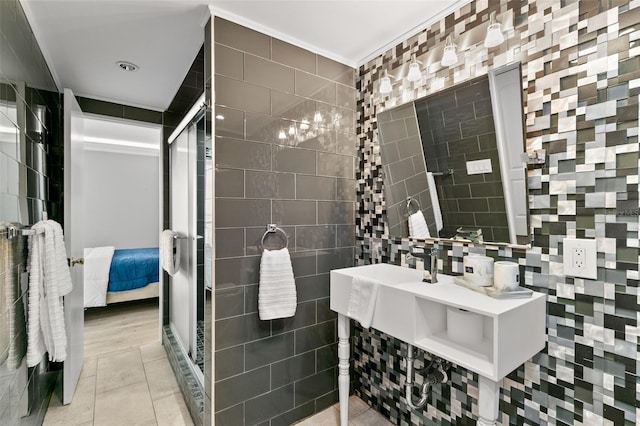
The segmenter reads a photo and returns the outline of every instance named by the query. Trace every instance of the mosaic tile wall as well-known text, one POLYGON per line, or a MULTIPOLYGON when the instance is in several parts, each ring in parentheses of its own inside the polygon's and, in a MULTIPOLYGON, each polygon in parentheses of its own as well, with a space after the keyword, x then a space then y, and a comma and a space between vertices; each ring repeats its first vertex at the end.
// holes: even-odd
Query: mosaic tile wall
MULTIPOLYGON (((637 390, 638 352, 638 101, 640 82, 639 32, 633 26, 640 22, 640 1, 552 1, 476 0, 359 68, 358 133, 360 140, 358 181, 357 256, 359 264, 384 261, 407 265, 404 255, 410 241, 390 238, 386 226, 383 177, 376 132, 376 114, 381 110, 471 78, 492 68, 518 60, 522 63, 528 149, 547 149, 546 165, 532 167, 528 172, 533 246, 525 250, 448 245, 441 260, 442 271, 461 272, 462 256, 469 250, 520 262, 525 286, 548 295, 547 312, 548 342, 544 350, 504 379, 500 394, 500 424, 631 425, 640 422, 640 403, 637 390), (439 71, 432 65, 428 79, 412 89, 404 80, 395 81, 392 95, 382 98, 376 92, 384 68, 394 75, 405 74, 413 52, 421 59, 432 59, 441 50, 447 35, 452 33, 456 41, 466 41, 467 52, 456 67, 439 71), (562 239, 567 236, 597 239, 598 251, 598 280, 565 277, 563 273, 562 239), (488 51, 479 44, 470 45, 465 37, 484 32, 491 11, 496 11, 498 20, 508 18, 505 43, 488 51)), ((400 383, 404 383, 406 345, 386 335, 356 328, 354 362, 357 378, 356 393, 399 425, 473 424, 477 419, 477 375, 457 366, 451 369, 449 383, 436 386, 425 410, 410 412, 401 395, 400 383)))

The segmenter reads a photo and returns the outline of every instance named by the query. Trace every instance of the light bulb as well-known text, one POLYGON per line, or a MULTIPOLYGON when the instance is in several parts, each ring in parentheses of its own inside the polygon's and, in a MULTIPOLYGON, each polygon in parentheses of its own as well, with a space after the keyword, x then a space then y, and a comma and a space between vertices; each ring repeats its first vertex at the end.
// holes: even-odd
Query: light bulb
POLYGON ((290 125, 288 132, 289 135, 291 136, 295 135, 296 129, 294 125, 292 125, 294 124, 290 125))
POLYGON ((502 32, 500 23, 496 22, 495 17, 496 12, 491 12, 490 16, 490 20, 486 35, 484 42, 485 48, 490 48, 498 46, 504 42, 504 36, 502 32))
POLYGON ((278 136, 279 139, 281 140, 286 139, 286 135, 284 130, 282 129, 280 129, 278 136))
POLYGON ((422 78, 422 74, 418 63, 414 61, 410 64, 408 73, 407 78, 409 81, 414 82, 420 81, 422 78))
POLYGON ((303 130, 308 130, 310 126, 309 123, 310 122, 306 119, 302 119, 300 123, 300 129, 303 130))
POLYGON ((381 78, 380 84, 380 88, 379 89, 381 94, 387 94, 391 92, 392 91, 392 87, 390 78, 385 71, 385 76, 381 78))
POLYGON ((318 111, 316 111, 314 115, 313 121, 316 123, 322 122, 322 116, 320 112, 318 111))
POLYGON ((214 117, 218 120, 224 120, 225 117, 222 114, 218 114, 214 117))
POLYGON ((456 51, 456 45, 452 43, 451 36, 447 36, 446 43, 444 48, 443 55, 441 61, 441 65, 446 67, 450 67, 458 62, 456 51))

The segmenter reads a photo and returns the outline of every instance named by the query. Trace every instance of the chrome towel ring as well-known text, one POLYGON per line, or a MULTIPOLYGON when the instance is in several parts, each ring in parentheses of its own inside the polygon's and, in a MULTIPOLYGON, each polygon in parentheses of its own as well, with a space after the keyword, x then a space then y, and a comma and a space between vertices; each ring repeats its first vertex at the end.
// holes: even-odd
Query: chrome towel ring
POLYGON ((280 228, 275 224, 268 224, 267 229, 263 235, 260 242, 260 248, 264 250, 264 245, 265 239, 268 235, 272 233, 276 233, 283 240, 285 244, 283 248, 288 248, 288 236, 285 232, 285 231, 280 228))
POLYGON ((419 202, 415 199, 411 197, 409 197, 408 196, 406 205, 407 211, 409 215, 416 213, 421 210, 421 207, 419 202), (417 210, 412 211, 411 206, 412 208, 412 204, 417 206, 417 210))

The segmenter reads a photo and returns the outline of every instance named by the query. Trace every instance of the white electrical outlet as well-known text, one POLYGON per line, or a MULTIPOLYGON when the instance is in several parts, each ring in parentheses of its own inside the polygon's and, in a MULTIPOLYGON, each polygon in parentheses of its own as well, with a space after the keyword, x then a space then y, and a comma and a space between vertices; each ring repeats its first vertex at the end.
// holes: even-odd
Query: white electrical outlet
POLYGON ((563 241, 563 253, 564 275, 592 279, 597 279, 597 245, 595 240, 591 239, 581 239, 565 238, 563 241))

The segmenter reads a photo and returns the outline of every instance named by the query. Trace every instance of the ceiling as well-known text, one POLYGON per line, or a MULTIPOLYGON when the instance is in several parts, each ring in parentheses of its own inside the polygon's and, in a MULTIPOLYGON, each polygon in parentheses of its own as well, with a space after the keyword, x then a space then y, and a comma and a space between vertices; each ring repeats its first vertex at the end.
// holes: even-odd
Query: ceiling
POLYGON ((162 111, 170 104, 203 42, 203 25, 209 17, 209 4, 217 15, 297 45, 354 67, 358 66, 412 34, 463 5, 470 0, 392 0, 380 1, 358 0, 208 0, 20 0, 59 89, 70 88, 77 95, 162 111), (140 67, 137 72, 124 72, 115 63, 120 60, 132 62, 140 67))

